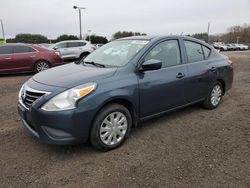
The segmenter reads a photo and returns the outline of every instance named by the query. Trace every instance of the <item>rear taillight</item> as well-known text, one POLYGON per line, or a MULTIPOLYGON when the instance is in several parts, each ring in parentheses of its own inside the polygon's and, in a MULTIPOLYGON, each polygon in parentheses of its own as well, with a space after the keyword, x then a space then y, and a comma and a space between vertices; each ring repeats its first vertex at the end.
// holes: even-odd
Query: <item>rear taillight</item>
POLYGON ((232 60, 228 60, 227 62, 229 65, 233 65, 233 61, 232 60))

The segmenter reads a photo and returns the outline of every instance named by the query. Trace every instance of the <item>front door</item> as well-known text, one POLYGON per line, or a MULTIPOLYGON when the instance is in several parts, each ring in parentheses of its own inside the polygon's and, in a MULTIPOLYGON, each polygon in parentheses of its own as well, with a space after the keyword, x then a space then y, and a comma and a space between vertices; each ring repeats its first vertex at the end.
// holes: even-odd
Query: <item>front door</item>
POLYGON ((140 117, 142 118, 169 110, 182 105, 185 103, 185 93, 187 78, 187 69, 186 64, 183 64, 181 56, 179 43, 178 40, 174 40, 170 39, 159 43, 149 51, 149 53, 144 57, 144 62, 151 59, 155 59, 162 62, 162 68, 158 70, 149 71, 145 71, 138 74, 139 85, 140 93, 140 117))

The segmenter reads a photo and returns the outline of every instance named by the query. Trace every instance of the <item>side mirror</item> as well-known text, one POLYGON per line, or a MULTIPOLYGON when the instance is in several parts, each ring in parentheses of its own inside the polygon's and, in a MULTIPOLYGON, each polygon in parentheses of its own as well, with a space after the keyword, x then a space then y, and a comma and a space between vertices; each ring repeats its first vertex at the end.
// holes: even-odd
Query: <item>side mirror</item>
POLYGON ((162 66, 162 62, 158 60, 152 59, 145 61, 142 65, 140 69, 141 71, 156 70, 160 69, 162 66))
POLYGON ((52 48, 55 50, 56 50, 59 48, 57 47, 52 48))

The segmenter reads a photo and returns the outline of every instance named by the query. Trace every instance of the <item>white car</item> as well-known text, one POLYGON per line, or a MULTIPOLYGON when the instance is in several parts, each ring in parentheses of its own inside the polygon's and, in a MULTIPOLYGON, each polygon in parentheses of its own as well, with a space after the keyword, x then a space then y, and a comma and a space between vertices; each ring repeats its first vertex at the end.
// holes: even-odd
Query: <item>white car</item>
POLYGON ((70 40, 68 41, 62 41, 54 44, 49 47, 49 49, 59 51, 60 55, 63 60, 74 60, 83 59, 88 55, 93 52, 96 48, 90 42, 83 40, 70 40))
POLYGON ((211 45, 213 45, 213 47, 222 51, 227 51, 228 49, 228 47, 225 43, 221 42, 215 42, 211 45))
POLYGON ((238 50, 248 50, 249 48, 249 46, 242 44, 234 44, 234 46, 236 46, 238 50))

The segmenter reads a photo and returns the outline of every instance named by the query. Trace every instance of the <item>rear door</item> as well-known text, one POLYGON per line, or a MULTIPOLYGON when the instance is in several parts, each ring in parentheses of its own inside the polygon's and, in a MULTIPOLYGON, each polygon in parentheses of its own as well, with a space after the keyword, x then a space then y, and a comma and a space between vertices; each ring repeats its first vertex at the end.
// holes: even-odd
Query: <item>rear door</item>
POLYGON ((189 40, 183 40, 184 51, 185 51, 186 56, 187 68, 189 77, 189 81, 187 90, 185 91, 187 99, 187 103, 192 102, 203 99, 207 96, 209 89, 215 73, 215 68, 212 63, 209 57, 210 57, 211 49, 197 42, 189 40))
POLYGON ((6 73, 10 71, 14 68, 16 67, 12 67, 12 63, 10 62, 12 62, 13 48, 12 46, 0 46, 0 73, 6 73))
POLYGON ((80 42, 73 41, 75 42, 68 42, 68 51, 69 55, 73 58, 79 58, 79 57, 81 53, 82 49, 81 47, 82 47, 80 42))
POLYGON ((182 58, 180 51, 179 40, 170 39, 159 43, 151 49, 145 57, 144 62, 151 59, 155 59, 162 62, 162 68, 158 70, 148 71, 143 72, 138 75, 140 94, 140 114, 141 118, 169 110, 182 105, 185 103, 185 91, 187 79, 187 69, 186 64, 183 63, 182 58))
POLYGON ((33 48, 28 46, 19 45, 15 45, 14 47, 13 45, 13 53, 12 62, 11 62, 16 71, 32 71, 34 67, 34 59, 35 61, 37 51, 33 48))

